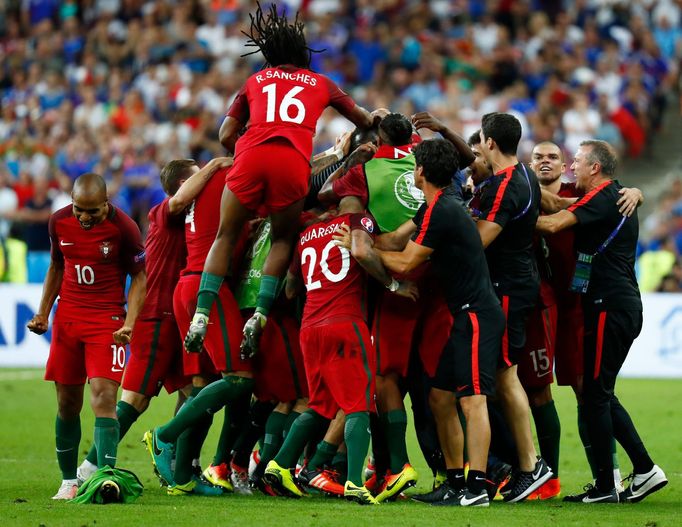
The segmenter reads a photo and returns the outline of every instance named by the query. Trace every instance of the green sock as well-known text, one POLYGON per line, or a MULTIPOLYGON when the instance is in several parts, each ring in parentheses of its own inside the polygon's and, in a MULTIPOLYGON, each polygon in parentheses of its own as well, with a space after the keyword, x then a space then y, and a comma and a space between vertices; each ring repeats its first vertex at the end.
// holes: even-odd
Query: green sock
POLYGON ((348 463, 348 473, 347 480, 358 486, 363 486, 362 475, 369 446, 370 437, 369 430, 369 412, 356 412, 347 415, 344 431, 344 437, 347 449, 348 463))
POLYGON ((560 448, 561 426, 554 402, 553 400, 541 406, 531 408, 536 428, 539 447, 541 455, 553 470, 553 478, 557 478, 559 474, 559 464, 560 448))
POLYGON ((100 468, 106 466, 114 467, 116 463, 117 449, 119 438, 119 432, 120 426, 116 418, 95 417, 94 441, 97 452, 97 464, 100 468))
POLYGON ((592 448, 587 429, 587 425, 584 416, 584 411, 580 405, 577 406, 578 430, 581 441, 583 445, 588 463, 592 474, 592 478, 596 480, 598 472, 596 462, 593 455, 592 448))
POLYGON ((71 420, 64 420, 57 416, 55 424, 56 451, 58 463, 64 480, 76 479, 76 475, 78 460, 78 449, 81 437, 81 430, 80 417, 78 416, 71 420))
POLYGON ((196 312, 208 316, 210 312, 215 299, 218 295, 221 286, 223 282, 223 277, 206 272, 202 272, 199 289, 198 292, 196 312))
POLYGON ((325 425, 329 425, 329 420, 310 409, 300 415, 291 426, 282 446, 274 459, 277 464, 284 468, 293 468, 303 451, 306 444, 315 433, 325 425))
POLYGON ((237 438, 244 427, 249 414, 251 396, 251 392, 244 392, 241 398, 231 402, 225 409, 223 425, 213 461, 213 465, 218 465, 230 462, 230 454, 237 438))
POLYGON ((286 421, 284 425, 282 437, 284 441, 285 440, 293 424, 301 414, 301 412, 291 411, 288 416, 286 421))
POLYGON ((339 449, 336 454, 333 458, 331 462, 332 467, 339 475, 339 481, 346 481, 348 472, 348 459, 346 450, 344 448, 343 450, 339 449))
MULTIPOLYGON (((119 442, 122 440, 132 425, 138 418, 140 414, 133 406, 128 403, 120 400, 117 404, 117 418, 119 425, 119 442)), ((85 459, 96 466, 98 464, 97 457, 97 451, 94 443, 85 459)))
POLYGON ((233 375, 229 375, 204 387, 194 399, 183 407, 173 419, 158 429, 158 436, 161 441, 175 443, 182 432, 196 424, 206 413, 214 414, 228 403, 237 400, 246 393, 252 392, 254 382, 252 378, 240 377, 233 375))
POLYGON ((385 424, 390 456, 390 469, 393 474, 397 474, 402 470, 404 465, 409 462, 406 444, 407 415, 405 410, 391 410, 382 416, 384 420, 385 424))
POLYGON ((339 447, 323 440, 317 446, 315 453, 308 463, 308 470, 316 470, 318 467, 321 468, 330 463, 334 457, 339 447))
POLYGON ((275 457, 281 446, 283 441, 283 430, 289 416, 279 412, 273 411, 268 418, 265 425, 265 432, 262 449, 260 451, 260 465, 264 466, 275 457))
POLYGON ((261 279, 260 287, 256 303, 256 311, 266 316, 270 313, 270 310, 279 290, 280 278, 269 275, 263 275, 261 279))
POLYGON ((173 478, 175 484, 184 484, 189 482, 193 476, 192 463, 193 459, 199 455, 201 448, 211 426, 213 419, 213 415, 205 413, 192 427, 185 430, 180 434, 176 443, 175 468, 173 478))

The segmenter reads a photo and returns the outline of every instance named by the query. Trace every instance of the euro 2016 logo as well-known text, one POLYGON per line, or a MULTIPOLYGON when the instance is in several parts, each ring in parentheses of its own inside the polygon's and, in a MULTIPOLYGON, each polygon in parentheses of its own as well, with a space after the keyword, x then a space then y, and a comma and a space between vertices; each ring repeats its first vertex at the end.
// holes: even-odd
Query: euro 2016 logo
POLYGON ((411 210, 417 211, 424 201, 424 196, 422 191, 415 186, 414 173, 411 171, 407 171, 400 175, 396 180, 394 187, 395 196, 402 205, 411 210))

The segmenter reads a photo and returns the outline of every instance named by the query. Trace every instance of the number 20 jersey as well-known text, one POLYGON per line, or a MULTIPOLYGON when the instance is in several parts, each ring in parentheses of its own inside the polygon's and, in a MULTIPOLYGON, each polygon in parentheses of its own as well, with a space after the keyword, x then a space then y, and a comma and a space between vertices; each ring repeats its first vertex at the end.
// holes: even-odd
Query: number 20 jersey
POLYGON ((364 214, 344 214, 325 222, 313 224, 303 231, 298 242, 294 268, 299 261, 307 293, 301 328, 345 320, 366 320, 365 305, 366 276, 364 270, 345 248, 337 246, 332 237, 338 226, 343 224, 350 225, 352 230, 362 229, 372 237, 375 229, 373 220, 364 214))
POLYGON ((91 320, 99 316, 122 316, 125 311, 124 287, 127 274, 134 275, 145 269, 145 254, 140 231, 135 222, 123 212, 110 205, 109 213, 105 219, 88 230, 84 230, 73 214, 72 205, 57 210, 51 217, 48 226, 51 242, 51 255, 53 266, 64 269, 63 281, 60 288, 58 308, 61 321, 76 321, 91 320))
POLYGON ((237 141, 235 148, 235 157, 252 147, 277 137, 285 138, 308 161, 311 156, 315 131, 318 118, 327 106, 332 106, 343 115, 347 115, 355 105, 353 99, 344 92, 329 78, 306 69, 300 68, 290 65, 284 65, 274 68, 268 68, 250 76, 238 94, 227 112, 227 116, 232 117, 244 124, 248 123, 248 128, 244 135, 237 141))

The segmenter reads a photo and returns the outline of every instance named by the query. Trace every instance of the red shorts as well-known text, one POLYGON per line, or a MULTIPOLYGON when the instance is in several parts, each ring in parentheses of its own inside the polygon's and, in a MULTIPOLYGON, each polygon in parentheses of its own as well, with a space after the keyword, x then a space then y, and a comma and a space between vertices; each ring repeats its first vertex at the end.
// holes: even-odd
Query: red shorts
POLYGON ((259 401, 288 402, 309 396, 304 364, 299 341, 299 325, 294 318, 275 314, 271 314, 266 325, 260 343, 261 350, 254 360, 255 395, 259 401))
POLYGON ((99 377, 111 380, 120 384, 126 361, 126 348, 116 344, 113 339, 113 333, 122 327, 125 316, 120 316, 73 321, 60 321, 60 309, 57 307, 52 330, 52 336, 49 355, 44 379, 67 385, 83 385, 86 380, 99 377))
POLYGON ((553 377, 557 324, 557 307, 553 305, 542 309, 534 308, 529 315, 526 327, 526 345, 519 357, 518 368, 518 377, 524 389, 536 389, 545 387, 553 382, 553 377))
MULTIPOLYGON (((251 360, 243 361, 240 357, 240 347, 243 326, 241 314, 233 294, 227 286, 223 284, 209 314, 209 322, 208 329, 204 343, 204 350, 208 353, 183 353, 184 372, 186 375, 211 374, 218 372, 224 372, 251 371, 251 360), (210 364, 206 363, 206 358, 210 359, 210 364)), ((196 308, 197 296, 201 278, 201 274, 189 274, 181 277, 175 290, 173 299, 174 311, 181 337, 185 337, 196 308)))
POLYGON ((234 163, 226 175, 226 185, 244 207, 253 211, 263 206, 270 212, 277 212, 304 198, 308 192, 311 169, 309 162, 286 139, 277 139, 260 144, 249 149, 235 158, 234 163))
POLYGON ((371 336, 376 350, 377 375, 397 374, 401 377, 406 377, 409 364, 409 359, 419 318, 424 304, 423 300, 413 301, 407 298, 397 296, 387 291, 381 291, 378 296, 374 313, 371 336))
POLYGON ((163 385, 169 394, 191 383, 191 379, 183 374, 182 363, 182 343, 175 320, 172 316, 158 319, 137 320, 134 329, 130 349, 130 353, 123 378, 122 388, 151 397, 158 395, 163 385))
POLYGON ((357 412, 375 411, 375 354, 366 324, 362 320, 355 321, 350 320, 302 328, 300 332, 300 339, 310 394, 309 407, 324 417, 330 419, 334 418, 339 408, 347 414, 357 412))
POLYGON ((555 356, 557 385, 577 386, 579 378, 583 377, 583 338, 584 332, 583 313, 580 298, 575 294, 577 298, 570 302, 558 304, 559 311, 558 316, 560 323, 557 328, 555 356))
POLYGON ((425 305, 419 325, 420 332, 419 345, 419 353, 423 368, 426 373, 429 377, 434 377, 440 360, 441 355, 449 339, 453 323, 453 317, 442 294, 433 292, 425 300, 425 305))

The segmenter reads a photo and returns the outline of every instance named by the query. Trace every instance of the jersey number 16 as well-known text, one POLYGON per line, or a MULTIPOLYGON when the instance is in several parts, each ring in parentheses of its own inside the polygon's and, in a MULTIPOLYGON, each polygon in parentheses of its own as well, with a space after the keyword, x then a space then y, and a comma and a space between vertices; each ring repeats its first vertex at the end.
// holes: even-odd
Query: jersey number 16
MULTIPOLYGON (((302 123, 305 118, 305 107, 302 101, 294 97, 305 89, 299 85, 290 89, 284 96, 279 104, 279 120, 286 122, 291 122, 297 124, 302 123), (289 116, 289 111, 291 107, 295 107, 296 111, 294 116, 289 116)), ((275 122, 275 112, 277 104, 277 88, 276 84, 270 84, 263 87, 262 92, 267 94, 266 122, 275 122)))

